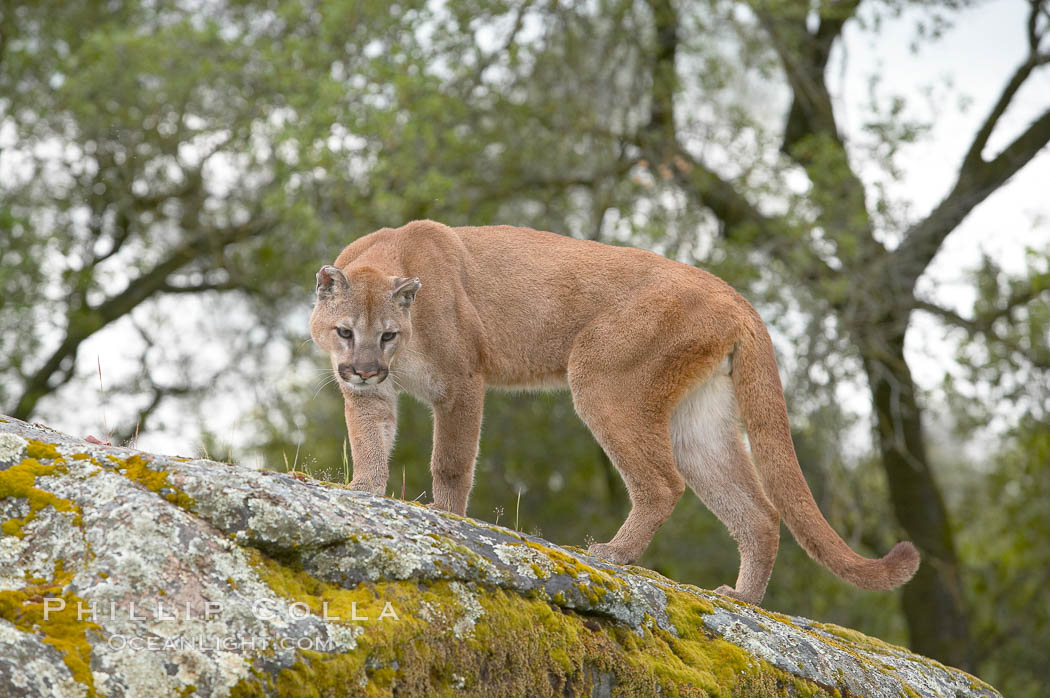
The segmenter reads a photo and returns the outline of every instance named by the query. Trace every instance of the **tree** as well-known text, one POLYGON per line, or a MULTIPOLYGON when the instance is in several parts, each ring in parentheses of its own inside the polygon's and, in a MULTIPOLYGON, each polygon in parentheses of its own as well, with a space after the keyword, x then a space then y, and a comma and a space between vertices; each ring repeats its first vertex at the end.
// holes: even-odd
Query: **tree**
MULTIPOLYGON (((901 214, 862 166, 894 175, 894 152, 924 133, 894 102, 866 120, 875 158, 847 134, 826 76, 847 25, 904 7, 905 3, 628 0, 539 4, 526 0, 465 0, 399 3, 397 14, 380 2, 318 4, 272 1, 264 3, 126 3, 117 14, 97 3, 5 4, 0 22, 0 144, 5 148, 0 211, 0 402, 17 416, 44 414, 46 399, 92 377, 94 365, 80 356, 85 342, 113 326, 144 338, 125 391, 139 402, 120 430, 126 433, 171 394, 203 394, 217 374, 240 369, 239 391, 273 373, 263 350, 277 346, 289 390, 260 400, 255 419, 273 454, 302 447, 326 463, 339 462, 339 407, 313 403, 286 363, 302 366, 301 333, 288 325, 307 304, 314 270, 358 234, 424 216, 455 223, 508 222, 649 247, 688 263, 703 263, 747 291, 767 317, 804 317, 802 330, 781 327, 798 343, 799 375, 818 367, 832 384, 855 369, 867 381, 882 479, 863 464, 852 474, 888 494, 886 503, 863 502, 856 530, 873 553, 900 532, 863 525, 888 510, 924 554, 924 565, 901 596, 913 648, 959 667, 973 667, 978 652, 957 532, 932 464, 924 404, 903 349, 916 312, 931 314, 986 348, 975 368, 998 364, 1002 376, 1045 375, 1046 337, 1023 326, 1040 312, 1047 287, 1044 267, 987 294, 970 317, 936 305, 915 290, 924 272, 962 219, 1030 162, 1050 140, 1050 108, 994 153, 987 148, 1022 88, 1049 63, 1047 2, 1032 0, 1026 31, 1028 51, 974 135, 945 200, 918 221, 901 214), (200 335, 169 331, 169 324, 194 312, 224 326, 222 366, 198 362, 200 335), (166 379, 157 363, 185 366, 166 379), (149 347, 177 348, 161 362, 149 347)), ((535 403, 510 398, 489 407, 494 439, 481 450, 498 480, 474 501, 505 507, 519 483, 538 487, 554 473, 528 467, 536 453, 507 447, 499 437, 528 431, 544 453, 562 451, 580 468, 568 502, 599 488, 612 506, 622 505, 617 482, 592 443, 567 416, 551 425, 545 414, 566 415, 567 402, 535 403), (500 403, 524 412, 520 422, 505 418, 500 403)), ((425 460, 424 412, 408 411, 398 459, 425 460)), ((823 455, 832 473, 844 470, 826 435, 798 430, 799 446, 823 455)), ((523 505, 547 527, 562 518, 526 495, 523 505)), ((798 409, 844 420, 829 396, 798 409)), ((595 537, 603 519, 599 505, 579 517, 595 537)), ((681 527, 692 534, 712 527, 692 509, 681 527)))
MULTIPOLYGON (((1047 3, 1033 0, 1028 11, 1026 58, 1007 79, 999 97, 972 138, 953 185, 940 204, 920 220, 902 221, 887 213, 891 204, 861 178, 856 148, 846 140, 826 79, 829 60, 847 22, 854 21, 862 3, 707 3, 689 6, 664 0, 645 3, 606 3, 596 10, 558 6, 539 11, 540 37, 514 54, 498 87, 505 100, 529 99, 535 138, 563 157, 551 169, 568 173, 562 187, 579 195, 569 219, 574 233, 613 237, 625 228, 638 239, 629 217, 639 210, 669 230, 660 247, 673 254, 683 249, 678 234, 699 220, 714 218, 723 243, 745 249, 814 304, 812 312, 835 319, 829 331, 838 337, 838 348, 859 359, 872 400, 876 441, 897 522, 923 552, 925 563, 901 596, 914 648, 960 667, 973 667, 977 660, 954 531, 929 455, 922 403, 904 352, 905 338, 916 310, 954 319, 952 313, 917 296, 917 283, 944 242, 970 212, 1034 158, 1050 140, 1050 107, 996 154, 988 152, 988 142, 1022 86, 1049 61, 1047 3), (741 99, 725 101, 726 84, 746 94, 745 79, 756 75, 784 81, 789 97, 781 128, 769 131, 760 113, 741 99), (784 183, 786 173, 803 173, 807 183, 799 194, 784 183), (770 158, 768 143, 776 139, 782 158, 770 158), (719 54, 739 50, 736 68, 719 54), (647 187, 624 185, 625 173, 647 187), (610 224, 606 217, 610 208, 621 215, 610 224), (701 110, 697 95, 714 106, 701 110), (595 84, 607 92, 597 97, 595 84)), ((868 125, 891 151, 922 131, 892 112, 874 115, 868 125)), ((991 318, 1004 317, 1046 289, 1033 284, 991 311, 991 318)), ((522 151, 509 150, 498 173, 504 182, 521 182, 522 151)), ((543 192, 557 183, 548 182, 519 196, 543 204, 543 192)), ((892 169, 892 156, 877 164, 892 169)))
MULTIPOLYGON (((131 401, 137 409, 122 409, 116 435, 125 437, 143 427, 162 401, 172 396, 199 397, 229 373, 258 374, 269 346, 283 342, 284 318, 305 299, 314 267, 354 235, 409 216, 426 215, 428 203, 451 187, 434 160, 399 168, 403 160, 437 149, 438 141, 421 142, 449 126, 448 101, 434 102, 436 81, 426 73, 436 51, 451 58, 453 44, 425 47, 404 40, 434 18, 424 3, 404 4, 396 16, 380 1, 309 9, 297 2, 196 4, 173 1, 157 3, 123 2, 115 12, 107 3, 3 3, 0 12, 0 122, 4 129, 4 179, 0 193, 0 406, 20 419, 41 414, 41 402, 72 383, 87 384, 96 371, 95 357, 83 357, 83 347, 104 329, 114 327, 137 344, 137 368, 125 367, 108 391, 118 406, 131 401), (219 307, 223 321, 171 331, 181 322, 219 307), (217 352, 235 360, 207 360, 201 347, 217 332, 217 352), (419 120, 404 120, 410 103, 419 120)), ((463 169, 446 138, 441 166, 463 169)))
MULTIPOLYGON (((0 339, 0 373, 6 376, 0 398, 14 417, 35 415, 40 401, 76 376, 78 352, 88 338, 114 322, 132 320, 148 345, 157 328, 139 311, 162 296, 234 291, 272 297, 266 276, 252 270, 293 220, 307 228, 318 225, 304 216, 293 192, 292 167, 281 159, 281 141, 308 136, 310 123, 283 127, 273 118, 285 100, 281 78, 255 66, 246 46, 271 39, 262 32, 225 36, 220 23, 237 19, 236 13, 191 15, 174 4, 157 7, 126 2, 115 13, 104 3, 44 3, 18 6, 7 3, 3 10, 3 40, 0 67, 3 124, 14 135, 5 152, 9 176, 3 187, 4 235, 0 339), (219 183, 224 168, 233 173, 234 182, 219 183), (271 149, 254 147, 260 139, 270 139, 271 149)), ((137 419, 142 422, 165 396, 199 390, 201 382, 166 382, 144 361, 139 372, 149 380, 135 380, 129 388, 149 395, 137 419)), ((298 97, 304 99, 324 86, 311 82, 298 97)))

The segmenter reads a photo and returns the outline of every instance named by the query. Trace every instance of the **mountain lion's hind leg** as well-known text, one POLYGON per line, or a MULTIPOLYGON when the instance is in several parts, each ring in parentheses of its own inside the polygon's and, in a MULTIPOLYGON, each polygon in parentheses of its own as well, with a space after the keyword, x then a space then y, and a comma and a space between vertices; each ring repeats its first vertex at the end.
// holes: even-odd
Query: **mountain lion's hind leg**
POLYGON ((670 422, 676 463, 685 480, 704 503, 727 527, 738 545, 741 562, 735 588, 721 586, 716 591, 750 603, 761 603, 777 553, 779 534, 779 515, 764 492, 743 443, 735 397, 727 363, 722 368, 685 398, 676 409, 670 422))
POLYGON ((611 541, 590 545, 590 553, 619 564, 631 564, 641 556, 655 533, 669 517, 684 491, 685 483, 675 468, 670 438, 666 422, 658 423, 632 400, 614 399, 615 392, 605 387, 572 385, 573 399, 577 412, 590 429, 624 480, 632 505, 629 515, 611 541))

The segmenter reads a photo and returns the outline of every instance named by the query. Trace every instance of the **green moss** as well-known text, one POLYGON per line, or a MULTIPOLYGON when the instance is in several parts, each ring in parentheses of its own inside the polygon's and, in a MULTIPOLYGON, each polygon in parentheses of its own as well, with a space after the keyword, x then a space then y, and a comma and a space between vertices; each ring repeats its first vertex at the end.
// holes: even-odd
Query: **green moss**
MULTIPOLYGON (((704 599, 650 570, 631 568, 661 586, 667 595, 667 614, 675 634, 650 625, 639 632, 607 618, 582 615, 563 607, 570 599, 560 592, 549 601, 489 587, 476 587, 476 600, 483 612, 474 622, 463 624, 462 586, 445 581, 424 584, 408 581, 363 584, 347 589, 320 581, 291 564, 282 564, 252 549, 245 549, 256 572, 277 594, 361 629, 355 650, 336 654, 300 650, 297 664, 271 676, 258 665, 234 688, 233 695, 281 695, 294 696, 458 694, 558 695, 590 693, 604 683, 621 695, 828 696, 827 689, 770 666, 739 647, 706 633, 702 618, 719 606, 734 609, 739 605, 730 599, 704 599), (388 604, 397 611, 399 619, 378 619, 388 604)), ((94 691, 90 669, 91 648, 85 636, 96 624, 76 620, 77 597, 65 591, 72 576, 59 565, 53 580, 30 580, 26 588, 0 592, 0 615, 60 650, 75 679, 94 691), (42 620, 46 597, 63 597, 67 606, 42 620)), ((47 506, 74 514, 80 525, 80 511, 75 504, 36 487, 36 477, 66 471, 62 457, 53 444, 30 440, 25 461, 0 473, 0 497, 27 498, 31 512, 23 519, 3 522, 2 532, 21 536, 25 524, 47 506)), ((622 596, 627 590, 624 580, 564 552, 520 537, 521 544, 541 553, 550 564, 531 564, 537 578, 559 573, 576 580, 575 589, 596 604, 612 592, 622 596)), ((194 500, 171 485, 168 471, 151 469, 140 455, 125 459, 109 456, 119 473, 184 508, 193 507, 194 500)), ((861 651, 885 652, 894 647, 847 629, 817 624, 818 629, 798 628, 818 640, 844 650, 869 665, 878 666, 861 651)), ((472 567, 485 558, 448 538, 431 534, 442 548, 462 555, 472 567)), ((795 626, 789 617, 749 607, 776 622, 795 626)), ((74 454, 71 459, 97 461, 88 454, 74 454)))
POLYGON ((846 641, 851 646, 856 648, 865 649, 884 654, 889 653, 910 652, 906 649, 863 634, 857 631, 832 624, 813 622, 813 627, 818 628, 829 634, 846 641))
POLYGON ((789 696, 825 696, 831 698, 842 698, 841 694, 837 688, 830 693, 825 689, 809 685, 800 685, 795 682, 781 680, 770 674, 750 674, 741 678, 732 693, 733 698, 785 698, 789 696))
POLYGON ((59 560, 52 580, 30 580, 29 584, 21 589, 0 591, 0 616, 14 624, 18 629, 24 632, 43 635, 42 641, 58 649, 63 655, 65 663, 75 680, 87 687, 89 696, 96 696, 90 666, 91 648, 86 636, 87 630, 100 630, 96 623, 77 619, 77 604, 84 601, 67 589, 72 577, 59 560), (57 610, 54 601, 45 614, 45 602, 49 599, 61 599, 65 606, 57 610))
MULTIPOLYGON (((403 499, 404 500, 400 500, 402 503, 424 509, 428 508, 427 504, 419 501, 403 499)), ((345 486, 341 485, 336 485, 340 487, 345 488, 345 486)))
POLYGON ((410 581, 363 584, 348 590, 321 581, 248 548, 249 560, 262 579, 279 595, 305 604, 318 615, 327 604, 328 617, 366 617, 355 650, 340 654, 300 651, 298 663, 272 677, 257 671, 237 685, 232 695, 338 696, 343 695, 538 695, 589 694, 602 683, 611 683, 617 695, 707 695, 722 696, 827 695, 819 687, 753 658, 744 649, 707 635, 701 620, 714 606, 697 596, 668 587, 668 614, 679 635, 657 629, 634 630, 611 620, 578 614, 545 601, 494 588, 478 587, 475 593, 482 612, 471 630, 455 634, 464 610, 453 582, 440 581, 427 585, 410 581), (388 601, 400 619, 377 619, 388 601), (420 615, 425 603, 429 619, 420 615), (746 692, 758 686, 765 692, 746 692))
POLYGON ((44 459, 57 460, 61 458, 61 455, 53 444, 46 443, 38 440, 29 440, 27 448, 27 454, 29 458, 38 459, 44 459))
POLYGON ((755 606, 732 598, 731 601, 744 605, 751 610, 772 620, 776 621, 777 623, 789 626, 798 630, 804 630, 794 623, 790 616, 775 612, 769 611, 758 606, 755 606))
POLYGON ((678 583, 653 570, 647 568, 634 565, 625 565, 624 568, 636 576, 643 577, 662 584, 678 584, 678 583))
MULTIPOLYGON (((450 538, 431 532, 427 532, 422 535, 434 540, 441 549, 450 553, 456 553, 470 570, 483 568, 488 561, 483 555, 465 546, 450 538)), ((451 572, 452 568, 440 559, 435 559, 435 563, 438 568, 446 572, 451 572)), ((353 542, 360 542, 365 536, 353 535, 347 539, 353 542)), ((388 550, 387 554, 392 558, 396 558, 399 554, 397 550, 388 550)))
POLYGON ((593 603, 600 603, 609 593, 618 591, 622 593, 627 588, 624 581, 604 570, 593 567, 572 556, 567 554, 561 550, 526 540, 524 544, 543 553, 553 564, 553 573, 579 578, 584 574, 586 581, 576 585, 578 590, 593 603))
MULTIPOLYGON (((37 477, 66 471, 61 456, 52 464, 44 464, 31 456, 18 464, 0 472, 0 499, 11 497, 28 499, 30 511, 24 518, 5 521, 0 527, 3 533, 21 538, 24 534, 24 526, 34 519, 43 508, 50 506, 61 512, 71 512, 75 514, 74 525, 81 526, 81 509, 68 499, 64 499, 34 486, 37 477)), ((39 454, 41 450, 32 446, 40 442, 31 442, 31 449, 39 454)))
MULTIPOLYGON (((947 669, 949 668, 935 660, 919 655, 914 655, 906 648, 888 643, 878 638, 866 635, 855 630, 828 623, 813 622, 812 626, 843 641, 838 642, 804 628, 802 629, 820 641, 848 652, 864 664, 878 668, 887 673, 896 673, 896 667, 878 662, 857 651, 862 650, 878 655, 897 656, 901 654, 912 655, 913 660, 929 667, 947 669)), ((992 692, 996 689, 974 676, 953 668, 951 671, 965 674, 971 681, 971 686, 992 692)))
MULTIPOLYGON (((91 648, 86 638, 86 630, 99 628, 93 622, 77 620, 77 604, 83 600, 66 590, 72 578, 60 559, 56 566, 53 580, 32 579, 21 589, 0 591, 0 616, 11 622, 21 631, 41 634, 44 642, 53 646, 60 651, 75 680, 87 686, 89 696, 95 695, 90 665, 91 648), (63 608, 49 607, 45 618, 45 602, 49 599, 61 599, 65 604, 63 608)), ((27 499, 31 510, 24 518, 5 521, 0 527, 4 534, 23 537, 26 524, 35 519, 39 512, 49 506, 60 512, 74 513, 73 524, 82 525, 82 510, 73 502, 36 487, 37 477, 66 472, 64 460, 54 445, 31 439, 27 447, 27 458, 20 463, 0 472, 0 499, 10 497, 27 499), (41 459, 53 461, 42 464, 41 459)))
POLYGON ((166 500, 184 509, 190 509, 194 504, 192 497, 176 489, 168 480, 169 471, 161 470, 154 470, 146 466, 148 462, 137 454, 125 459, 121 459, 111 455, 110 459, 117 467, 118 472, 130 479, 142 485, 151 491, 159 494, 164 489, 171 490, 163 494, 166 500))

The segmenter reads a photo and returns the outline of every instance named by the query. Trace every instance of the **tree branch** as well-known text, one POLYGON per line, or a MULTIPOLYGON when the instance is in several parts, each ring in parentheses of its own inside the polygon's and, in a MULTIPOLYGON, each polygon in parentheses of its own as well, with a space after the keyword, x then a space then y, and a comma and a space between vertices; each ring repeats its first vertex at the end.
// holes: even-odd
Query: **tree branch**
POLYGON ((757 232, 770 237, 775 235, 774 230, 782 225, 781 221, 765 215, 737 190, 735 186, 698 160, 694 156, 675 142, 672 160, 673 166, 672 172, 675 180, 686 194, 711 211, 725 226, 726 237, 732 238, 734 231, 746 227, 751 227, 757 232))
POLYGON ((676 77, 675 62, 679 40, 678 17, 670 0, 648 0, 654 23, 657 43, 650 69, 651 90, 649 119, 634 139, 639 147, 657 170, 668 173, 686 194, 708 209, 725 225, 727 232, 745 226, 750 226, 759 231, 770 231, 774 220, 765 216, 729 183, 687 151, 678 140, 674 119, 674 100, 676 77))
POLYGON ((752 5, 776 52, 792 91, 792 104, 785 126, 781 150, 804 168, 813 186, 813 199, 820 207, 820 222, 828 239, 837 242, 839 256, 851 266, 869 265, 885 257, 885 248, 875 240, 867 208, 864 184, 851 165, 844 140, 838 129, 834 106, 825 79, 825 72, 833 44, 840 36, 846 22, 856 13, 860 0, 851 0, 841 3, 822 3, 819 27, 812 33, 806 27, 808 4, 778 3, 773 10, 766 2, 756 2, 752 5))
POLYGON ((225 282, 204 283, 184 285, 179 285, 166 283, 157 288, 157 292, 169 294, 185 294, 198 293, 208 291, 228 291, 244 288, 244 284, 231 281, 223 281, 225 282))
POLYGON ((523 28, 525 16, 534 4, 534 0, 524 0, 517 9, 510 32, 500 47, 484 54, 478 46, 478 52, 480 56, 472 72, 472 78, 465 83, 469 88, 463 92, 468 93, 481 84, 485 70, 493 64, 495 60, 506 55, 517 39, 523 28))
POLYGON ((674 110, 674 97, 677 87, 677 72, 676 59, 679 42, 678 21, 677 14, 670 0, 647 0, 653 18, 656 40, 656 45, 650 68, 651 91, 649 119, 644 129, 649 139, 666 144, 674 143, 677 138, 674 110))
POLYGON ((1005 305, 994 312, 985 314, 972 319, 964 317, 956 312, 934 303, 916 299, 913 305, 914 309, 929 313, 949 324, 966 330, 971 336, 982 336, 1001 345, 1011 351, 1024 357, 1030 365, 1043 369, 1050 369, 1050 356, 1038 355, 1018 344, 1014 339, 1003 336, 994 330, 995 321, 1004 317, 1008 317, 1014 309, 1034 299, 1047 289, 1037 291, 1033 289, 1030 293, 1013 294, 1005 305))
POLYGON ((948 323, 966 330, 972 334, 978 334, 986 332, 989 328, 985 327, 982 323, 975 319, 969 319, 950 309, 934 303, 927 301, 916 299, 913 306, 917 310, 923 311, 935 316, 948 323))
POLYGON ((208 229, 178 246, 163 260, 131 281, 123 291, 95 306, 75 310, 67 317, 65 337, 40 368, 32 374, 25 384, 11 416, 25 420, 31 413, 40 399, 71 379, 74 371, 76 354, 82 342, 111 322, 125 315, 167 285, 169 276, 209 250, 226 246, 263 233, 273 224, 273 219, 266 214, 242 224, 221 230, 208 229), (59 379, 52 382, 52 377, 57 374, 59 379))
POLYGON ((824 75, 833 44, 840 36, 846 22, 855 15, 861 0, 851 0, 847 2, 822 5, 819 25, 815 33, 810 33, 806 27, 807 5, 781 6, 776 16, 762 3, 754 9, 771 39, 783 66, 793 93, 792 103, 786 123, 782 151, 790 155, 795 145, 809 134, 820 132, 833 137, 842 146, 842 141, 838 132, 831 99, 825 82, 824 75), (784 8, 794 8, 794 12, 789 14, 784 8))
POLYGON ((997 156, 989 162, 982 157, 990 137, 1019 90, 1037 68, 1050 62, 1050 53, 1039 53, 1043 35, 1038 32, 1037 25, 1040 13, 1046 13, 1045 0, 1032 0, 1027 27, 1029 54, 1007 82, 995 104, 977 131, 963 159, 955 185, 943 201, 922 221, 911 227, 901 245, 892 254, 898 282, 904 288, 911 289, 938 251, 943 241, 973 209, 1008 180, 1050 142, 1050 108, 1038 117, 997 156))
POLYGON ((978 130, 963 160, 963 169, 978 167, 983 163, 982 154, 992 133, 1017 93, 1034 69, 1050 60, 1050 54, 1040 54, 1039 45, 1042 37, 1037 32, 1037 23, 1041 2, 1037 0, 1032 0, 1027 27, 1029 52, 1024 62, 1019 65, 1007 83, 995 104, 978 130))
POLYGON ((1040 297, 1045 293, 1050 292, 1050 288, 1030 285, 1013 290, 1004 304, 989 312, 979 314, 974 319, 968 319, 959 315, 954 311, 928 301, 916 299, 915 308, 940 316, 954 324, 978 332, 984 332, 989 331, 997 320, 1009 316, 1016 309, 1040 297))
MULTIPOLYGON (((794 237, 786 234, 791 225, 785 218, 765 215, 731 182, 722 177, 687 150, 678 139, 674 116, 674 98, 677 79, 675 63, 679 40, 678 17, 670 0, 647 0, 653 15, 656 43, 650 67, 651 100, 648 120, 631 139, 653 165, 656 174, 672 182, 699 206, 711 212, 722 225, 721 235, 726 238, 761 238, 773 244, 794 237)), ((839 273, 831 269, 824 260, 805 247, 805 262, 794 269, 799 277, 815 282, 837 277, 839 273)), ((825 25, 821 39, 828 47, 841 28, 841 22, 832 32, 833 23, 825 25)), ((841 307, 841 299, 825 298, 833 307, 841 307)), ((827 61, 826 54, 820 60, 827 61)))
MULTIPOLYGON (((118 444, 131 444, 132 449, 136 447, 134 443, 140 432, 147 429, 149 419, 160 405, 165 398, 176 396, 184 396, 200 392, 200 388, 188 385, 161 386, 153 385, 150 401, 146 406, 138 411, 134 421, 123 427, 114 429, 111 434, 111 442, 118 444)), ((122 392, 119 387, 110 392, 122 392)), ((202 385, 208 385, 209 381, 202 381, 202 385)))
POLYGON ((911 289, 936 254, 944 240, 974 208, 1004 184, 1050 142, 1050 109, 1048 109, 991 162, 979 160, 962 167, 952 191, 925 219, 910 228, 900 246, 891 254, 897 283, 903 289, 911 289))

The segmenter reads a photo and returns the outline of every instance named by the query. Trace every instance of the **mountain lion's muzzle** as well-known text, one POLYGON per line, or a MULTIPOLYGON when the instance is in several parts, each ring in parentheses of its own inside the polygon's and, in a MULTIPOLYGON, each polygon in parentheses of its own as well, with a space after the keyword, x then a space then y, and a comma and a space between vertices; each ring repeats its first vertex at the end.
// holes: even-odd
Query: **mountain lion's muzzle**
POLYGON ((374 385, 378 384, 385 380, 389 374, 389 369, 376 363, 357 365, 347 363, 339 365, 338 370, 339 376, 346 382, 353 386, 374 385))

